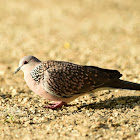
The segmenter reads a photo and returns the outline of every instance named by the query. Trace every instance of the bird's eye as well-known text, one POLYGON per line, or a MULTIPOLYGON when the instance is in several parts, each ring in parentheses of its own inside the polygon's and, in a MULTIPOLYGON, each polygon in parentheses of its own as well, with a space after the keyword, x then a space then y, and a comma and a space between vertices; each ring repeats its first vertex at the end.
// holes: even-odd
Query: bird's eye
POLYGON ((24 60, 24 64, 27 64, 29 62, 25 61, 24 60))

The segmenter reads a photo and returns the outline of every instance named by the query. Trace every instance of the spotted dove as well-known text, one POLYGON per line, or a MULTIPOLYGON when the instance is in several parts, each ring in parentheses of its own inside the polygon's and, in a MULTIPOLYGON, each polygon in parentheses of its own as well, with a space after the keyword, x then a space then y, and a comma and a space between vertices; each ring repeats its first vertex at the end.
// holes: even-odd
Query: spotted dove
POLYGON ((93 66, 89 66, 79 65, 73 63, 62 61, 51 61, 53 60, 41 62, 40 60, 33 56, 25 56, 20 60, 18 69, 14 72, 16 73, 21 69, 24 73, 24 78, 26 82, 30 89, 38 95, 46 99, 48 99, 56 102, 46 107, 47 108, 53 109, 60 108, 73 100, 78 97, 86 93, 97 91, 102 89, 111 88, 125 89, 136 90, 140 90, 140 84, 130 82, 118 79, 122 76, 119 71, 115 70, 104 69, 93 66))

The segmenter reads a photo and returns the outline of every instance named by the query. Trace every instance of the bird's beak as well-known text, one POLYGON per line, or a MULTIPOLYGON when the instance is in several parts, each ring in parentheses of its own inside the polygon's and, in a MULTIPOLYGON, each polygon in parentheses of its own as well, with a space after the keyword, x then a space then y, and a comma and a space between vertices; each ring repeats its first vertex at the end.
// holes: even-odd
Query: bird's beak
POLYGON ((13 73, 16 74, 21 68, 22 67, 18 67, 16 71, 13 73))

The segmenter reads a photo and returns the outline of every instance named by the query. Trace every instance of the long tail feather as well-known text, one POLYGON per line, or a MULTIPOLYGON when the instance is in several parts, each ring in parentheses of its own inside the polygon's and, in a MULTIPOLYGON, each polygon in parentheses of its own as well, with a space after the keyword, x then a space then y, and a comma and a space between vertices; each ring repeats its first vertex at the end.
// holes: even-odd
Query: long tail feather
POLYGON ((113 88, 124 89, 136 90, 140 90, 140 84, 131 82, 118 79, 113 81, 109 84, 109 87, 113 88))

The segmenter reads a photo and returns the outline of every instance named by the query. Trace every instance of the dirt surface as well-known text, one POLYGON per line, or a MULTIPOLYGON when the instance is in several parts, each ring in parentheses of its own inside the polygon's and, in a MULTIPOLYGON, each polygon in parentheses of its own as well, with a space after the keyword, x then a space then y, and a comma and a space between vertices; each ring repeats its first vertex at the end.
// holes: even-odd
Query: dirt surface
POLYGON ((72 0, 68 1, 64 0, 6 0, 4 1, 0 0, 0 85, 0 139, 5 140, 14 140, 18 139, 23 140, 78 140, 92 140, 136 140, 140 139, 140 92, 136 91, 122 90, 110 90, 100 91, 93 94, 82 96, 71 102, 68 107, 64 107, 60 110, 50 110, 43 108, 46 105, 51 102, 41 98, 33 93, 27 86, 23 78, 23 73, 21 72, 15 75, 12 74, 17 69, 20 58, 26 55, 33 55, 42 60, 60 60, 73 62, 78 64, 93 65, 105 68, 116 69, 120 71, 123 75, 122 79, 140 83, 140 0, 100 0, 72 0))

